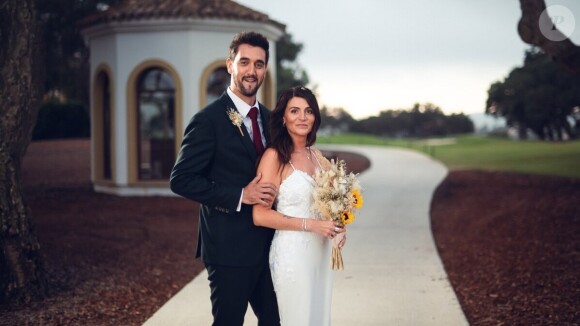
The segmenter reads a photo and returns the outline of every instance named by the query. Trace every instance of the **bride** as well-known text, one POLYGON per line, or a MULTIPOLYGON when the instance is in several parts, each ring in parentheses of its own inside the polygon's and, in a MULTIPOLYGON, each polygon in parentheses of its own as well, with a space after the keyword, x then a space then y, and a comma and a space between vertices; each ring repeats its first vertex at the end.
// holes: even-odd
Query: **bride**
MULTIPOLYGON (((330 325, 330 314, 333 277, 330 262, 332 239, 339 233, 345 232, 344 228, 337 226, 331 221, 317 219, 312 209, 314 180, 312 176, 317 168, 328 169, 329 163, 317 149, 310 147, 315 143, 317 131, 321 122, 320 111, 315 97, 309 89, 302 87, 294 87, 282 93, 270 118, 271 143, 260 161, 257 172, 262 175, 260 182, 269 182, 278 186, 278 194, 273 207, 253 205, 253 221, 257 225, 276 229, 270 251, 269 262, 280 313, 281 324, 285 326, 319 326, 330 325)), ((339 245, 344 245, 345 236, 339 245)))

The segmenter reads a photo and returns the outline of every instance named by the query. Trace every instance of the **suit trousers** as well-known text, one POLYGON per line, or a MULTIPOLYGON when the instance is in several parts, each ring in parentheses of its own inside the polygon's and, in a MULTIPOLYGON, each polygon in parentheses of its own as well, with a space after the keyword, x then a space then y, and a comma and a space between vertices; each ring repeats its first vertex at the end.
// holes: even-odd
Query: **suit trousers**
POLYGON ((206 264, 211 291, 212 313, 214 319, 213 326, 242 326, 249 302, 258 320, 258 326, 280 326, 277 302, 272 282, 269 265, 267 259, 265 262, 256 266, 242 267, 238 267, 210 264, 206 264))

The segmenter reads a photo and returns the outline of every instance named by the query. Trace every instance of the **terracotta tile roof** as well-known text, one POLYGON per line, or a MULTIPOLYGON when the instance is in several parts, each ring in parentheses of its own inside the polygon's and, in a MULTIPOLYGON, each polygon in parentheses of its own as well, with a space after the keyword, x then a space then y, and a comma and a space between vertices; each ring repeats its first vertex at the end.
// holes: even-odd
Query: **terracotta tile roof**
POLYGON ((259 12, 230 0, 126 0, 105 10, 86 17, 79 21, 78 25, 81 29, 102 23, 153 19, 164 18, 210 18, 262 22, 271 24, 283 30, 285 29, 285 25, 270 19, 268 15, 259 12))

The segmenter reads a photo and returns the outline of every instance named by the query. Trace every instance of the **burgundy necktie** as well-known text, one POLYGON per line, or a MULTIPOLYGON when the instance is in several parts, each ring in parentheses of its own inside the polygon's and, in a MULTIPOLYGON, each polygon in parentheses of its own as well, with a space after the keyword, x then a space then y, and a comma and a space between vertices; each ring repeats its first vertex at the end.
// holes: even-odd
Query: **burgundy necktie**
POLYGON ((252 107, 249 112, 248 114, 251 119, 252 125, 252 127, 253 141, 259 156, 260 155, 261 155, 264 149, 263 147, 260 130, 257 118, 258 114, 258 110, 256 107, 252 107))

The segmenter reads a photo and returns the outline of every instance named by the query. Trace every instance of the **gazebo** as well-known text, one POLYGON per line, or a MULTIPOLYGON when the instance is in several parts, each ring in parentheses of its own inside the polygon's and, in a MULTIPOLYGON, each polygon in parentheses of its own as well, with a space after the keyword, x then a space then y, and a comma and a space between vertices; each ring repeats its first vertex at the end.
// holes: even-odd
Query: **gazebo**
MULTIPOLYGON (((270 42, 270 58, 276 58, 275 42, 283 35, 285 26, 271 19, 267 15, 228 0, 128 0, 114 6, 101 8, 99 12, 82 20, 79 24, 90 49, 91 125, 91 177, 95 191, 120 195, 170 195, 168 179, 182 139, 184 129, 191 117, 223 92, 230 83, 225 64, 228 46, 235 34, 248 29, 263 34, 270 42)), ((274 105, 276 90, 276 67, 271 59, 264 83, 258 95, 259 100, 270 108, 274 105)))

